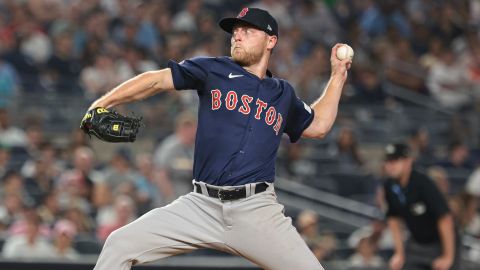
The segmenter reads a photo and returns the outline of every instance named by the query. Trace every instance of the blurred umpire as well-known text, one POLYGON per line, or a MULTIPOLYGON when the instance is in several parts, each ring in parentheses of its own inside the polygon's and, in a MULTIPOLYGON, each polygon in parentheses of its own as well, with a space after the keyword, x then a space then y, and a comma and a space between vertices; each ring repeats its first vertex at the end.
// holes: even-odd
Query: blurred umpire
POLYGON ((390 269, 395 270, 405 269, 410 270, 424 269, 445 270, 450 269, 454 270, 458 269, 458 256, 453 218, 448 207, 446 199, 441 193, 430 178, 413 167, 413 159, 410 154, 410 148, 405 144, 400 143, 386 145, 385 175, 390 178, 385 182, 384 188, 387 205, 387 222, 393 236, 395 245, 395 252, 390 261, 390 269), (410 238, 404 243, 402 220, 410 233, 410 238))

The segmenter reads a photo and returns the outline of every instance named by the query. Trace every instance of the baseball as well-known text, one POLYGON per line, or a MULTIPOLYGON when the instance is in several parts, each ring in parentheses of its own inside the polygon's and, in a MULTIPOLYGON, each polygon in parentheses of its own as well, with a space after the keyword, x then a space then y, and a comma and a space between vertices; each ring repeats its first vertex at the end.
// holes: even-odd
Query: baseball
POLYGON ((347 57, 351 60, 353 59, 354 53, 353 49, 348 45, 347 46, 346 44, 339 47, 336 52, 336 56, 339 60, 343 60, 347 58, 347 57))

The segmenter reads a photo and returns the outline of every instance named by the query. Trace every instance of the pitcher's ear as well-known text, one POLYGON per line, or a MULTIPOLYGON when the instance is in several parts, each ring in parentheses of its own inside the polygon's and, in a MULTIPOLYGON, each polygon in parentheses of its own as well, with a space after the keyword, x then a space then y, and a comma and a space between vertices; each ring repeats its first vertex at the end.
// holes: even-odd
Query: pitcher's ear
POLYGON ((272 49, 275 47, 278 40, 277 36, 268 36, 268 41, 267 48, 272 49))

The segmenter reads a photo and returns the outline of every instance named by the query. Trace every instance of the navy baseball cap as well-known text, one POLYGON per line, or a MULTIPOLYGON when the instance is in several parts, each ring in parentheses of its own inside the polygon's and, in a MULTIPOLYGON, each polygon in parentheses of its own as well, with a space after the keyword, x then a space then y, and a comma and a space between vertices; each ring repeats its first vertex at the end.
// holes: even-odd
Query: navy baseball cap
POLYGON ((410 157, 410 151, 409 146, 403 143, 395 143, 393 144, 388 144, 385 148, 385 160, 387 161, 398 160, 398 159, 410 157))
POLYGON ((228 18, 224 18, 219 21, 219 26, 225 31, 231 34, 234 25, 239 22, 242 22, 250 24, 265 32, 269 35, 274 35, 278 37, 278 26, 276 21, 271 14, 267 11, 262 9, 256 8, 250 8, 246 7, 241 10, 237 17, 228 18))

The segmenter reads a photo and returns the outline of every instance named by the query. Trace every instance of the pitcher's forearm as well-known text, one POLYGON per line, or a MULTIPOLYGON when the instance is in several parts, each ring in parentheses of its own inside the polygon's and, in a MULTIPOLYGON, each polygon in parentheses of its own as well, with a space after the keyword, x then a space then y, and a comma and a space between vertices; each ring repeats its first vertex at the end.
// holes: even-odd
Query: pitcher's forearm
POLYGON ((173 81, 172 79, 171 70, 169 68, 156 71, 146 72, 124 82, 100 98, 93 102, 89 109, 100 107, 108 108, 122 104, 141 100, 153 95, 161 91, 174 89, 173 81))
POLYGON ((312 137, 321 138, 325 136, 330 130, 334 123, 338 112, 338 108, 339 102, 344 84, 346 80, 340 76, 333 75, 330 79, 321 97, 318 98, 311 106, 315 113, 315 117, 310 128, 303 133, 304 137, 312 137))
POLYGON ((339 76, 332 76, 329 81, 321 97, 311 105, 317 115, 322 118, 321 122, 324 122, 326 125, 331 127, 335 121, 338 110, 338 107, 341 96, 342 91, 345 81, 346 80, 339 76))

